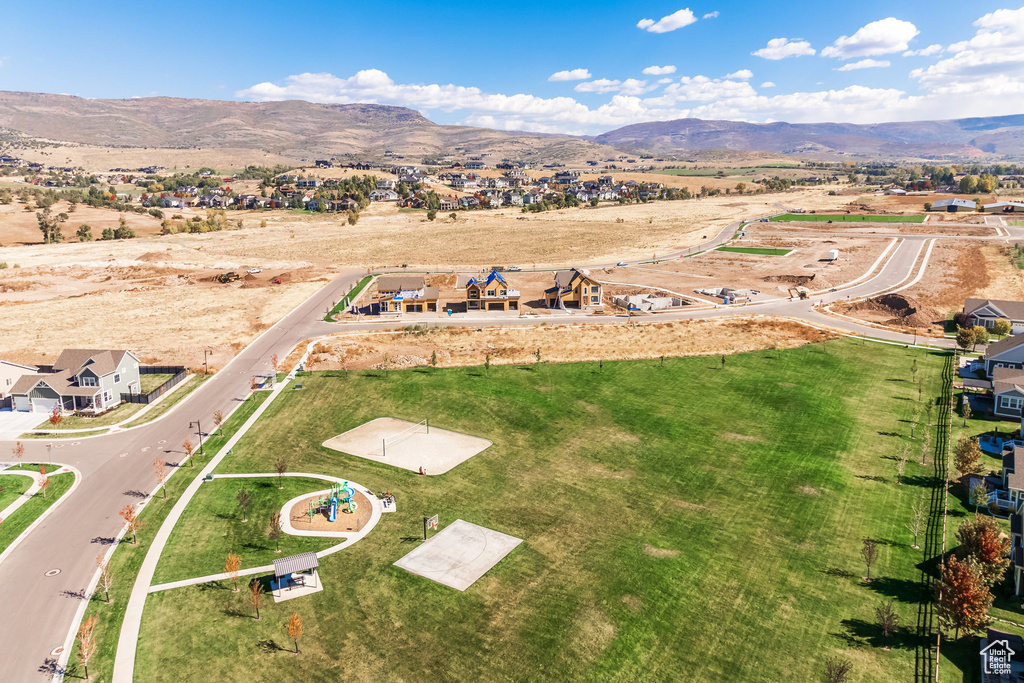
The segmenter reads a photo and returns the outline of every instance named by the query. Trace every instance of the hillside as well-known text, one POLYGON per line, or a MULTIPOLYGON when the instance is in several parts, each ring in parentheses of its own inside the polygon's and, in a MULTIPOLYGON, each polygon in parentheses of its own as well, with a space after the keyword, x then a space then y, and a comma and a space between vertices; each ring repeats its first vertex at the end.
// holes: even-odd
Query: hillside
POLYGON ((322 104, 298 101, 256 103, 158 97, 117 100, 87 99, 64 95, 0 91, 0 127, 36 138, 102 147, 203 148, 254 149, 297 160, 324 156, 381 157, 386 149, 412 156, 418 162, 420 156, 459 151, 468 154, 487 152, 502 156, 572 162, 604 157, 612 151, 593 141, 567 136, 531 135, 464 126, 437 125, 412 109, 374 104, 322 104))
POLYGON ((713 148, 736 150, 757 150, 787 154, 824 155, 850 155, 901 158, 977 157, 987 154, 1011 157, 1024 156, 1024 115, 938 121, 899 122, 865 125, 836 123, 793 124, 781 122, 764 124, 728 121, 710 121, 698 119, 683 119, 630 125, 593 137, 595 141, 625 149, 645 150, 662 154, 713 148))

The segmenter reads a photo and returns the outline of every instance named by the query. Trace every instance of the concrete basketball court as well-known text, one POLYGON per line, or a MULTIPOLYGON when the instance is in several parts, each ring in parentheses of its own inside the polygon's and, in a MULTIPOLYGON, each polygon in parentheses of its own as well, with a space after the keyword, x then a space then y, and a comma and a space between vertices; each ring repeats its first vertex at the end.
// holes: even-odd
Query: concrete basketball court
POLYGON ((429 426, 429 432, 418 431, 382 448, 383 441, 401 434, 416 427, 416 423, 387 417, 375 419, 360 426, 325 441, 322 445, 327 448, 415 472, 423 468, 428 475, 443 474, 491 446, 492 442, 482 438, 429 426))
POLYGON ((473 524, 460 519, 454 522, 396 562, 395 565, 417 575, 459 590, 463 592, 521 543, 521 539, 473 524))

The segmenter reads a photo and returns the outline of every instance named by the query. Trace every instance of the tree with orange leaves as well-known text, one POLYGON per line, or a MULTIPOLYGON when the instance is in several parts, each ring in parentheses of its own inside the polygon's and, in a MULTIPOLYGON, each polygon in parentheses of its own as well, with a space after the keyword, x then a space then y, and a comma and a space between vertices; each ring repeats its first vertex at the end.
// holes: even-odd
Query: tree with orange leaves
POLYGON ((262 583, 258 578, 253 580, 250 586, 250 590, 247 596, 249 604, 254 607, 256 614, 255 619, 260 621, 260 616, 259 611, 265 595, 265 591, 263 588, 262 583))
POLYGON ((134 506, 130 504, 126 504, 119 510, 119 514, 124 520, 128 530, 132 532, 133 536, 132 544, 137 546, 137 531, 145 524, 139 520, 134 506))
POLYGON ((237 580, 239 571, 241 567, 241 557, 233 553, 229 553, 226 560, 225 567, 225 571, 234 582, 233 592, 238 592, 237 580))
POLYGON ((56 429, 62 420, 63 415, 63 411, 61 406, 58 404, 53 406, 53 409, 49 416, 49 420, 53 428, 56 429))
POLYGON ((158 480, 158 486, 162 486, 163 498, 166 499, 166 489, 165 485, 166 477, 166 466, 163 458, 156 458, 153 462, 155 473, 158 480))
POLYGON ((47 474, 45 464, 40 465, 39 476, 37 483, 44 496, 42 497, 46 498, 46 493, 51 484, 51 482, 47 474))
POLYGON ((299 647, 297 641, 303 634, 303 624, 301 619, 297 613, 293 612, 290 616, 286 625, 289 635, 295 644, 295 650, 296 654, 300 653, 299 647))
POLYGON ((15 443, 15 445, 12 449, 12 454, 18 459, 19 463, 24 456, 25 450, 24 445, 20 441, 15 443))
POLYGON ((185 458, 189 461, 190 467, 194 467, 192 460, 192 455, 194 451, 195 446, 188 437, 182 442, 182 447, 185 452, 185 458))
POLYGON ((84 667, 85 673, 85 678, 89 679, 88 669, 88 665, 95 653, 96 647, 94 632, 95 626, 97 622, 97 617, 93 615, 85 620, 80 626, 76 636, 78 644, 77 661, 84 667))
POLYGON ((954 555, 942 566, 941 579, 935 582, 936 599, 940 623, 945 628, 955 630, 955 638, 959 638, 960 630, 970 634, 984 629, 992 622, 987 612, 994 600, 985 581, 984 575, 976 560, 969 558, 960 563, 954 555))
POLYGON ((1004 575, 1010 564, 1008 554, 1011 544, 1010 539, 1004 534, 995 519, 991 517, 981 517, 976 515, 974 521, 966 520, 960 526, 956 535, 961 544, 957 553, 961 560, 972 556, 978 563, 988 585, 993 586, 1004 575))

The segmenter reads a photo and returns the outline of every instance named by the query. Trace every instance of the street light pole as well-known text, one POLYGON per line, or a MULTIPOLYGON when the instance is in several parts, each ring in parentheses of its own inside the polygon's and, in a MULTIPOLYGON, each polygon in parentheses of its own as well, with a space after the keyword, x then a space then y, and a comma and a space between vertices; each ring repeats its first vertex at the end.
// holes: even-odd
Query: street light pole
POLYGON ((52 457, 51 453, 52 449, 52 443, 47 443, 46 446, 48 454, 48 464, 52 465, 52 457))
POLYGON ((199 444, 199 455, 205 455, 203 448, 203 441, 202 439, 203 435, 200 422, 201 421, 198 420, 190 422, 189 426, 190 428, 194 426, 196 427, 199 444))
POLYGON ((212 352, 208 349, 204 349, 204 376, 208 375, 208 355, 212 352))

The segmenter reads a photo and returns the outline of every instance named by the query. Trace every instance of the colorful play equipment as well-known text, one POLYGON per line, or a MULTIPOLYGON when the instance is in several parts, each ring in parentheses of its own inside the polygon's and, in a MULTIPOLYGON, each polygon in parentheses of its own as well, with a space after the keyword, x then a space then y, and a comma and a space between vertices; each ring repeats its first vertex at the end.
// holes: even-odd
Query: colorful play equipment
POLYGON ((311 500, 307 514, 312 518, 316 513, 324 511, 330 522, 335 522, 337 518, 337 513, 340 506, 342 512, 350 514, 358 510, 358 505, 354 498, 355 491, 347 481, 343 483, 332 484, 330 491, 315 501, 311 500))

